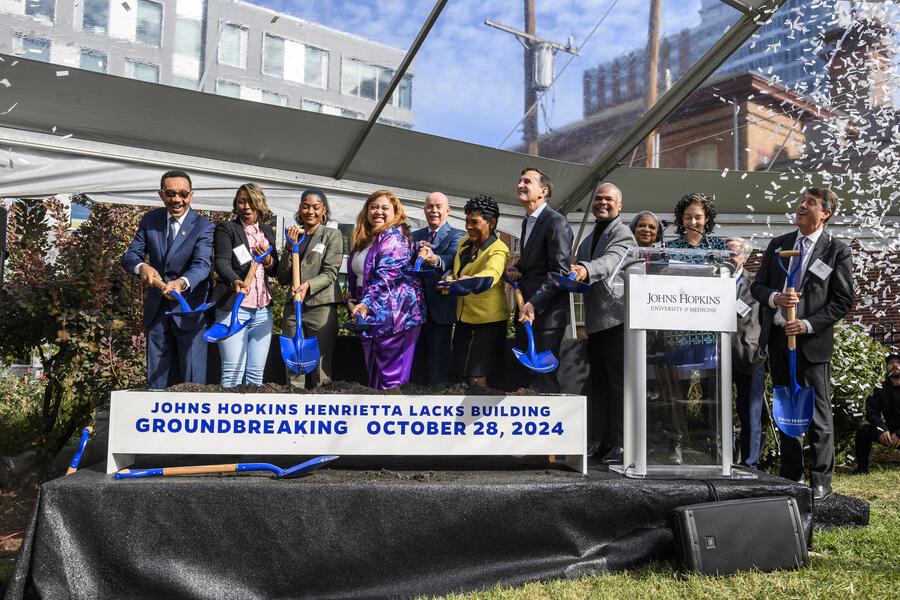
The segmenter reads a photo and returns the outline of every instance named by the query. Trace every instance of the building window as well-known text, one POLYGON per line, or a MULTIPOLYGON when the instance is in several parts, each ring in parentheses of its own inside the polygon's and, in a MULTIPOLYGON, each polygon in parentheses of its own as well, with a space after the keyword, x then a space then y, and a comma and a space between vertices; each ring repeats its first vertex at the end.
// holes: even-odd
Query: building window
POLYGON ((199 82, 197 79, 183 76, 173 75, 171 82, 171 86, 192 90, 197 90, 199 82))
POLYGON ((162 25, 162 5, 156 2, 152 2, 148 0, 138 0, 137 8, 136 35, 136 41, 155 47, 160 47, 161 43, 162 25))
POLYGON ((50 50, 51 42, 48 40, 33 38, 23 38, 22 43, 22 47, 25 57, 34 60, 45 62, 50 62, 50 50))
POLYGON ((159 66, 154 64, 128 60, 126 63, 126 74, 132 78, 138 80, 153 83, 159 83, 159 66))
POLYGON ((323 107, 322 103, 317 102, 305 99, 303 99, 301 105, 301 109, 312 112, 317 112, 321 113, 323 107))
POLYGON ((287 96, 273 92, 263 90, 262 93, 261 100, 263 103, 281 106, 288 106, 288 100, 287 96))
POLYGON ((235 83, 221 80, 217 80, 216 93, 219 95, 235 98, 240 98, 241 85, 235 83))
POLYGON ((709 144, 688 149, 685 154, 686 163, 685 167, 688 169, 697 169, 718 170, 717 147, 715 144, 709 144))
POLYGON ((403 76, 398 87, 398 107, 406 109, 411 109, 412 83, 412 76, 407 74, 403 76))
POLYGON ((55 0, 26 0, 25 5, 25 14, 40 20, 52 22, 54 21, 55 13, 55 0))
POLYGON ((85 70, 103 73, 107 73, 107 54, 89 50, 81 50, 79 68, 85 70))
MULTIPOLYGON (((341 93, 345 95, 349 95, 373 100, 380 99, 387 90, 395 72, 388 68, 366 64, 354 59, 344 58, 342 62, 341 93)), ((397 92, 389 104, 403 108, 411 108, 412 82, 412 76, 404 75, 398 87, 397 92)))
POLYGON ((328 61, 328 52, 324 50, 310 46, 305 46, 305 53, 304 78, 304 84, 325 89, 326 85, 326 77, 328 61))
POLYGON ((83 7, 83 16, 82 27, 84 31, 100 34, 106 34, 108 30, 109 14, 109 0, 84 0, 83 7))
POLYGON ((223 65, 244 69, 246 68, 247 56, 248 30, 233 24, 228 23, 224 24, 218 50, 218 62, 223 65))
POLYGON ((265 34, 263 44, 263 51, 262 72, 264 74, 279 78, 284 78, 284 54, 285 40, 282 38, 265 34))

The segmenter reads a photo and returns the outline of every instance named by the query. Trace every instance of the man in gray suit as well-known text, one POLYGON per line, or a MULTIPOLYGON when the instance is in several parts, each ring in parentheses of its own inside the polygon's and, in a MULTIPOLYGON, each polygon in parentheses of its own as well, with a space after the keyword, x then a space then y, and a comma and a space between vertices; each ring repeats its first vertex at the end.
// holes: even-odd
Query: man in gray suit
POLYGON ((759 458, 761 439, 761 421, 765 387, 765 372, 766 350, 759 343, 761 328, 759 321, 760 304, 750 294, 750 287, 756 275, 742 267, 752 247, 741 237, 733 237, 726 240, 726 245, 732 252, 731 261, 735 266, 734 278, 736 282, 737 308, 737 331, 732 336, 732 377, 737 393, 736 401, 739 420, 741 425, 740 442, 740 464, 756 469, 759 458))
POLYGON ((589 454, 602 457, 605 464, 621 463, 623 451, 624 296, 624 289, 620 287, 615 291, 606 282, 630 246, 636 246, 636 241, 630 229, 619 217, 622 206, 622 193, 618 187, 610 183, 602 183, 596 187, 591 206, 596 222, 593 232, 579 245, 576 262, 572 267, 576 280, 589 283, 590 287, 583 297, 586 314, 585 327, 588 337, 588 352, 591 374, 591 395, 588 407, 588 428, 589 454))

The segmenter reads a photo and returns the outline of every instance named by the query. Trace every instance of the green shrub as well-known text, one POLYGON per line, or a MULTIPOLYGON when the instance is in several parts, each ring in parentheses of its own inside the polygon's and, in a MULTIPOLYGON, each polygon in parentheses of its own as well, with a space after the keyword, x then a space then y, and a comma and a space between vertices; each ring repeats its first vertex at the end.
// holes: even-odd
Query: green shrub
POLYGON ((0 372, 0 455, 15 455, 25 450, 37 436, 40 426, 40 401, 43 395, 45 377, 43 375, 35 376, 31 371, 21 376, 8 372, 0 372))

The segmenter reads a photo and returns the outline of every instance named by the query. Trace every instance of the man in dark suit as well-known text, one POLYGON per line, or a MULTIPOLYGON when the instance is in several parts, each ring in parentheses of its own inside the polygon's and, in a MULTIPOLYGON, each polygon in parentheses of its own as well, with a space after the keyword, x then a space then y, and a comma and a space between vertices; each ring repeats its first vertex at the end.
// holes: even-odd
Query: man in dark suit
MULTIPOLYGON (((833 327, 853 306, 852 253, 847 245, 835 239, 824 230, 824 225, 837 208, 837 195, 829 188, 808 188, 796 209, 795 220, 798 230, 773 239, 766 250, 751 290, 753 296, 764 308, 760 311, 761 331, 760 345, 768 345, 771 372, 774 386, 790 384, 786 335, 795 335, 797 339, 797 379, 800 386, 814 387, 815 407, 808 437, 813 456, 810 472, 810 485, 815 499, 823 499, 831 494, 831 479, 834 467, 834 439, 830 384, 830 366, 833 349, 833 327), (803 256, 795 281, 796 292, 786 292, 786 276, 777 261, 790 270, 793 265, 775 253, 780 250, 802 249, 803 256), (798 318, 786 322, 779 310, 795 306, 798 318)), ((781 433, 781 476, 797 481, 803 481, 803 436, 789 437, 781 433)))
POLYGON ((601 457, 604 464, 621 463, 623 455, 623 435, 624 419, 623 406, 624 352, 624 288, 611 289, 607 281, 629 248, 638 245, 631 230, 618 216, 622 208, 622 193, 618 187, 610 183, 600 183, 595 190, 591 206, 596 222, 594 229, 578 248, 576 265, 571 266, 577 280, 589 283, 591 288, 584 294, 585 318, 585 329, 588 336, 587 350, 591 374, 591 394, 588 409, 588 453, 601 457))
POLYGON ((161 389, 180 382, 206 383, 207 344, 202 336, 204 322, 199 316, 195 319, 183 318, 180 328, 164 313, 177 305, 170 291, 180 292, 193 308, 206 301, 208 290, 214 227, 210 221, 189 209, 193 194, 190 177, 184 171, 167 171, 161 178, 159 195, 165 207, 148 211, 141 220, 135 238, 121 260, 123 267, 140 278, 148 286, 144 304, 143 320, 147 337, 147 376, 149 389, 161 389), (150 284, 156 279, 166 284, 162 290, 150 284))
POLYGON ((730 258, 735 267, 733 277, 736 281, 737 330, 732 336, 732 380, 736 389, 736 406, 741 427, 740 438, 740 464, 753 468, 757 468, 761 442, 761 422, 765 388, 765 348, 758 343, 761 331, 759 320, 760 304, 751 296, 750 287, 756 276, 742 267, 752 247, 743 238, 733 237, 726 240, 726 247, 733 252, 730 258))
MULTIPOLYGON (((551 351, 558 359, 562 339, 570 317, 567 293, 553 286, 547 276, 551 271, 565 276, 569 273, 573 234, 565 217, 546 204, 552 193, 552 184, 549 176, 532 167, 527 167, 522 172, 516 189, 518 202, 525 208, 526 216, 522 224, 520 259, 507 269, 507 277, 519 283, 525 302, 522 312, 517 314, 516 337, 516 348, 527 348, 527 336, 522 323, 526 320, 532 320, 537 352, 551 351)), ((533 388, 542 393, 557 393, 559 389, 556 372, 540 373, 529 371, 533 388)))
POLYGON ((420 381, 423 376, 428 385, 448 382, 450 378, 452 329, 456 318, 456 297, 442 294, 434 284, 447 274, 452 267, 459 243, 465 232, 451 227, 446 221, 450 211, 448 197, 441 192, 433 192, 427 196, 424 211, 428 226, 413 232, 413 238, 423 256, 423 261, 429 264, 437 273, 436 279, 423 281, 427 313, 427 319, 420 334, 426 343, 417 345, 415 360, 415 371, 420 381))

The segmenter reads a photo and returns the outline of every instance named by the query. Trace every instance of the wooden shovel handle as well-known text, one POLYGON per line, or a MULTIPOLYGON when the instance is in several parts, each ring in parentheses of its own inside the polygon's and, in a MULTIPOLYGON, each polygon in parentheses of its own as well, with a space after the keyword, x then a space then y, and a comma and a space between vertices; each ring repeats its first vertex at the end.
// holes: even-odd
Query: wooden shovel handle
MULTIPOLYGON (((792 305, 786 309, 787 319, 788 321, 792 321, 796 319, 796 307, 792 305)), ((788 350, 796 350, 796 336, 792 335, 788 335, 788 350)), ((792 293, 796 290, 792 287, 788 287, 785 291, 788 293, 792 293)))
POLYGON ((220 464, 218 465, 186 466, 180 467, 169 467, 163 469, 163 475, 205 474, 210 473, 220 473, 237 471, 237 464, 220 464))
POLYGON ((256 271, 259 266, 259 262, 253 261, 251 265, 247 275, 243 281, 243 287, 248 289, 255 275, 256 271))
POLYGON ((153 278, 151 281, 151 285, 160 289, 161 290, 165 289, 166 284, 162 280, 157 278, 153 278))
MULTIPOLYGON (((300 269, 300 262, 298 253, 292 253, 292 285, 295 290, 299 287, 301 282, 300 269)), ((295 302, 300 300, 300 293, 295 293, 293 298, 295 302)))
POLYGON ((783 250, 779 252, 779 255, 783 257, 792 257, 801 255, 799 250, 783 250))

